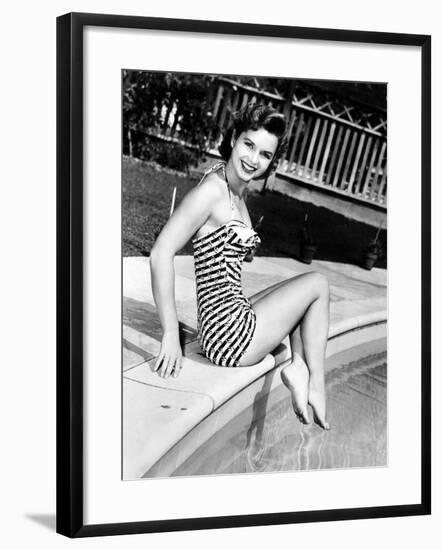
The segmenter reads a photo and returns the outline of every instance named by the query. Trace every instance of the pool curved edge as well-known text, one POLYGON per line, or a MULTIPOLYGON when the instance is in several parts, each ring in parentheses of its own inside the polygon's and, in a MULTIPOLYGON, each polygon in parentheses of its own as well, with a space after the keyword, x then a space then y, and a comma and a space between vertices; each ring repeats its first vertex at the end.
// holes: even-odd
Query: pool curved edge
MULTIPOLYGON (((189 457, 218 431, 253 402, 257 396, 268 394, 282 385, 280 372, 290 359, 288 337, 271 356, 267 356, 264 361, 255 367, 240 369, 248 377, 231 381, 223 396, 218 395, 214 400, 207 387, 197 396, 201 401, 195 409, 191 419, 176 415, 172 425, 157 426, 157 430, 149 432, 148 445, 144 446, 145 452, 137 457, 137 472, 130 472, 126 462, 124 479, 147 478, 162 478, 171 476, 189 457), (203 396, 211 399, 212 403, 204 402, 203 396), (141 473, 142 463, 145 467, 141 473)), ((336 355, 359 345, 386 337, 387 311, 377 311, 358 315, 333 323, 329 332, 326 369, 330 370, 336 367, 330 359, 336 355)), ((221 369, 225 381, 233 376, 239 369, 221 369)))

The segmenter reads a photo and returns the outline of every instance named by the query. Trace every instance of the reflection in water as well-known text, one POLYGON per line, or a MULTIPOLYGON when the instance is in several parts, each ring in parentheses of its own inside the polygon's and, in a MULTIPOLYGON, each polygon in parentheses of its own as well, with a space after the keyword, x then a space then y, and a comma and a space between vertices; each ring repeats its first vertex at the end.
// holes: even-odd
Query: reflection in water
POLYGON ((287 390, 281 386, 267 394, 272 379, 266 379, 262 389, 251 406, 229 422, 186 461, 173 475, 188 475, 240 473, 249 472, 305 470, 340 468, 385 466, 387 462, 387 411, 386 407, 387 393, 387 370, 386 343, 384 339, 379 341, 378 350, 371 345, 369 351, 362 346, 355 348, 362 358, 342 364, 326 374, 328 417, 333 430, 327 432, 314 425, 304 426, 295 418, 287 390))

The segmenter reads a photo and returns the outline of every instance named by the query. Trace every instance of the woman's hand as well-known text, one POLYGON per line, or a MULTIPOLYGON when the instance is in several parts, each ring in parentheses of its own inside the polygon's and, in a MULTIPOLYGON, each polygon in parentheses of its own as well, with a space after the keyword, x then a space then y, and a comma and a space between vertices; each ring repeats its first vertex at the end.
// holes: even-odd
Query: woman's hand
POLYGON ((166 378, 170 376, 177 377, 181 371, 182 365, 182 352, 179 340, 178 330, 175 332, 165 332, 163 335, 160 352, 158 356, 153 370, 158 372, 159 376, 166 378))

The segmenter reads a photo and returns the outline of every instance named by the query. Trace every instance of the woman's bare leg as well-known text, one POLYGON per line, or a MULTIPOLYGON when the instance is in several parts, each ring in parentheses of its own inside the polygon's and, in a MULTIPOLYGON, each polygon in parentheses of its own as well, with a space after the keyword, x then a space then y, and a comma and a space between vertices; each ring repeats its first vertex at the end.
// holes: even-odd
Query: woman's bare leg
POLYGON ((303 422, 308 422, 307 401, 312 406, 316 421, 325 429, 329 427, 325 419, 324 360, 328 334, 329 310, 329 294, 327 278, 318 273, 306 273, 279 284, 273 289, 254 302, 252 306, 256 314, 256 328, 253 338, 240 363, 244 366, 255 364, 276 347, 286 336, 290 335, 292 350, 292 363, 282 371, 282 379, 291 391, 295 411, 303 422), (296 358, 295 350, 297 337, 296 328, 299 323, 304 355, 308 369, 303 361, 296 358))
MULTIPOLYGON (((309 372, 305 360, 302 341, 299 324, 294 328, 290 334, 290 346, 292 359, 291 364, 285 367, 281 373, 281 378, 291 393, 293 408, 298 419, 305 424, 309 423, 307 408, 308 398, 308 392, 309 372)), ((249 302, 253 304, 289 281, 284 280, 264 289, 253 296, 249 297, 249 302)))
POLYGON ((254 295, 248 298, 249 301, 252 305, 260 299, 267 295, 286 283, 287 283, 287 279, 279 282, 275 284, 260 291, 254 295))
POLYGON ((327 288, 323 290, 320 298, 313 302, 307 311, 301 323, 300 332, 302 343, 302 351, 310 372, 308 398, 308 403, 312 406, 315 422, 325 429, 330 429, 329 425, 326 421, 326 407, 324 367, 326 347, 328 339, 329 321, 329 293, 327 284, 327 288))

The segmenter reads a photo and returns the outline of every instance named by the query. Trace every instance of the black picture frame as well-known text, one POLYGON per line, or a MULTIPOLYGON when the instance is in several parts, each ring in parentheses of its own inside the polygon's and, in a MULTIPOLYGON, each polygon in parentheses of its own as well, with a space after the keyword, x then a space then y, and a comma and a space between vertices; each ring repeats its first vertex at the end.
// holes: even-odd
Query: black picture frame
POLYGON ((70 13, 57 18, 57 528, 57 532, 70 537, 78 537, 265 525, 420 515, 430 514, 431 492, 431 390, 430 386, 431 344, 431 233, 430 185, 431 147, 431 36, 419 35, 222 22, 172 19, 81 13, 70 13), (154 521, 85 525, 83 519, 83 352, 83 241, 84 237, 83 220, 83 33, 85 26, 162 30, 196 33, 240 35, 406 46, 418 46, 421 50, 421 153, 422 157, 421 182, 421 239, 422 249, 421 268, 422 282, 421 313, 422 317, 421 352, 422 407, 421 412, 422 445, 421 450, 421 502, 401 505, 372 507, 198 518, 189 518, 154 521))

